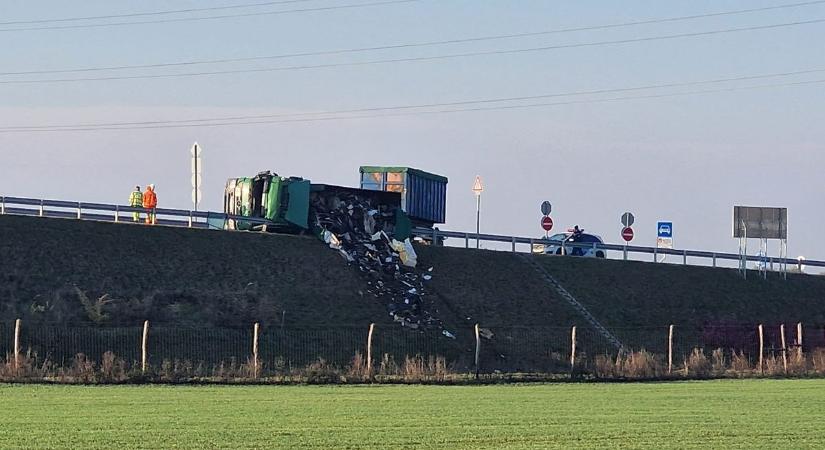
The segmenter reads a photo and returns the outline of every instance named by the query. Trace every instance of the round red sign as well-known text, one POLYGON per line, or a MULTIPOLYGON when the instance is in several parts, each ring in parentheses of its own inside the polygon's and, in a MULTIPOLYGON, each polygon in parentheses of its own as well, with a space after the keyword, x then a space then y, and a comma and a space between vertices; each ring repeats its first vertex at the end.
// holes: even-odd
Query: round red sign
POLYGON ((624 227, 621 232, 621 235, 623 239, 627 242, 631 241, 632 240, 634 236, 634 232, 632 228, 630 227, 624 227))
POLYGON ((546 231, 550 231, 553 227, 553 221, 551 217, 550 216, 546 216, 542 218, 541 223, 542 228, 546 231))

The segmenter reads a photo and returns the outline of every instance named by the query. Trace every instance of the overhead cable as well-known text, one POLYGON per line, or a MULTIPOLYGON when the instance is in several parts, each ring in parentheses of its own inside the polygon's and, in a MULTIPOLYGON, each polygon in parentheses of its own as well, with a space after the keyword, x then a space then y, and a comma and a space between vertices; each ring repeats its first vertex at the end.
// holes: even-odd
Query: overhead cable
POLYGON ((704 36, 779 28, 824 23, 825 19, 812 19, 812 20, 706 31, 615 40, 611 40, 513 49, 480 51, 417 57, 410 57, 347 62, 260 68, 222 70, 163 74, 135 75, 119 75, 95 77, 73 78, 59 78, 24 80, 0 80, 0 85, 19 84, 65 83, 76 82, 123 80, 177 78, 265 72, 287 71, 371 65, 410 62, 442 60, 447 59, 510 54, 550 51, 554 50, 626 44, 704 36))
POLYGON ((375 51, 423 47, 511 39, 584 31, 590 31, 650 24, 691 20, 719 16, 742 14, 782 8, 791 8, 825 3, 825 0, 780 5, 758 8, 744 9, 693 15, 608 24, 582 27, 556 29, 521 33, 492 35, 434 41, 385 45, 367 47, 288 53, 284 54, 202 60, 176 61, 163 63, 73 68, 61 69, 0 72, 0 76, 50 74, 124 70, 163 68, 171 67, 244 62, 314 56, 324 56, 375 51))
MULTIPOLYGON (((495 111, 581 104, 604 103, 631 100, 664 98, 770 88, 802 86, 825 83, 825 79, 810 80, 743 86, 737 86, 700 90, 604 98, 508 105, 479 106, 468 108, 459 108, 412 111, 406 109, 432 107, 448 107, 458 105, 479 104, 487 102, 503 102, 509 99, 493 99, 424 105, 372 108, 368 108, 321 113, 307 113, 261 116, 245 116, 259 118, 255 120, 231 121, 227 118, 197 124, 196 120, 206 121, 211 119, 200 119, 184 121, 125 122, 113 126, 102 124, 93 124, 17 127, 0 127, 0 133, 25 133, 79 131, 133 130, 150 129, 220 127, 243 125, 313 122, 422 115, 444 114, 464 112, 495 111), (345 113, 377 111, 391 111, 385 114, 340 115, 345 113), (320 115, 327 113, 327 117, 299 117, 303 115, 320 115), (269 116, 275 119, 264 119, 269 116)), ((587 93, 628 91, 635 89, 646 89, 646 87, 638 87, 562 94, 550 94, 539 96, 514 97, 510 99, 535 99, 553 96, 583 95, 587 93)), ((755 77, 740 77, 727 79, 685 83, 673 83, 653 86, 659 87, 672 86, 686 86, 692 84, 710 83, 726 80, 752 79, 755 77)))
POLYGON ((349 4, 284 10, 229 14, 195 17, 174 18, 153 20, 112 22, 89 24, 78 24, 28 27, 18 28, 4 28, 0 29, 0 33, 27 31, 56 30, 96 28, 122 26, 186 22, 225 19, 230 18, 251 17, 325 11, 360 8, 396 4, 416 2, 421 0, 385 0, 366 3, 349 4))

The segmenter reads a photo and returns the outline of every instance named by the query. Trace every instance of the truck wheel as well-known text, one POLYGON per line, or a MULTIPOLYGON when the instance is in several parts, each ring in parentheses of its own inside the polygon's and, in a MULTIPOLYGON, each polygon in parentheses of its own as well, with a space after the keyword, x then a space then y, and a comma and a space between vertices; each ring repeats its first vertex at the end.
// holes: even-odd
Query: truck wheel
POLYGON ((605 253, 602 251, 597 251, 595 255, 598 258, 605 258, 605 253))

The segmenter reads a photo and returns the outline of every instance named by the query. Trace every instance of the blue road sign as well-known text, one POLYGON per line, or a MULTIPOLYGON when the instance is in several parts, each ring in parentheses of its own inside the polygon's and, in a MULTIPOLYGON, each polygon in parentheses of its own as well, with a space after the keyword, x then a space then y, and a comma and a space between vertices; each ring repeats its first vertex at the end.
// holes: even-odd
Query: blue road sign
POLYGON ((657 227, 657 236, 660 238, 673 238, 673 226, 672 222, 658 222, 657 227))

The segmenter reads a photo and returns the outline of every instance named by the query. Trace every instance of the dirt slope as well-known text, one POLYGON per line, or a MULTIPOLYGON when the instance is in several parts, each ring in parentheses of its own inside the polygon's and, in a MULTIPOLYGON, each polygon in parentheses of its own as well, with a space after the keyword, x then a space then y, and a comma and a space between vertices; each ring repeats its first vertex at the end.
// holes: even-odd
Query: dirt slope
MULTIPOLYGON (((7 321, 17 317, 48 322, 130 324, 146 319, 170 323, 243 326, 253 321, 300 326, 390 323, 385 308, 360 294, 364 283, 336 252, 326 248, 314 238, 85 222, 70 220, 1 216, 0 221, 0 320, 7 321), (98 315, 91 304, 104 295, 112 302, 102 305, 98 315), (85 305, 77 291, 85 292, 90 301, 85 305)), ((743 281, 733 270, 646 263, 545 256, 534 256, 608 328, 659 326, 673 323, 697 326, 709 322, 801 321, 825 324, 825 277, 792 275, 787 282, 775 276, 766 281, 753 278, 743 281)), ((567 326, 584 323, 571 308, 557 297, 524 260, 506 252, 424 247, 419 249, 419 265, 433 268, 432 292, 436 295, 440 315, 448 327, 463 327, 477 322, 489 326, 567 326)))

